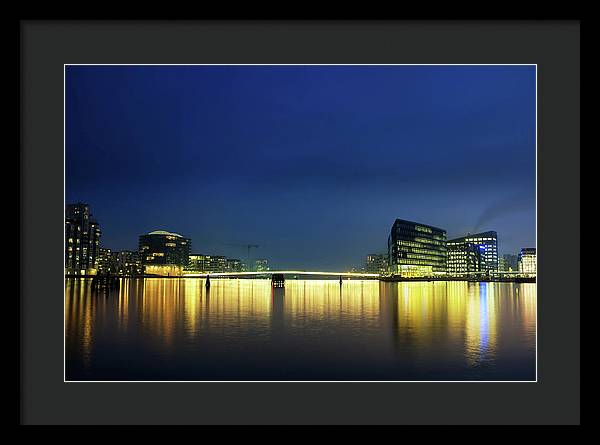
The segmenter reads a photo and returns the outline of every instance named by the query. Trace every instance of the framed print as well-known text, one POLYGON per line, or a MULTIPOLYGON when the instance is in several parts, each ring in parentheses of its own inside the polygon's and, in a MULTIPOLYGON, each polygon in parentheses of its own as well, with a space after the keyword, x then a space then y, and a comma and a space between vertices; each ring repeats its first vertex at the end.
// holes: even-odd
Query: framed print
POLYGON ((554 424, 579 422, 579 279, 578 241, 568 262, 552 248, 557 230, 579 238, 579 23, 390 22, 242 22, 22 22, 22 167, 24 175, 22 318, 23 327, 22 422, 26 424, 554 424), (61 400, 61 409, 50 409, 49 400, 61 400), (563 181, 554 181, 558 163, 563 181))

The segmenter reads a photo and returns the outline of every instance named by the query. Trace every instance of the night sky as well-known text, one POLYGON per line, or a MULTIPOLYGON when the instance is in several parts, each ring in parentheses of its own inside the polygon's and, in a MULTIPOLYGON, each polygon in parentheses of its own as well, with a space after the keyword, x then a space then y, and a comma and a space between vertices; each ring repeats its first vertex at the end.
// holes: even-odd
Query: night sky
POLYGON ((246 249, 227 244, 260 244, 251 255, 270 259, 272 268, 343 270, 363 264, 365 254, 386 251, 389 231, 396 217, 445 228, 449 238, 484 230, 497 230, 500 253, 517 253, 521 247, 535 247, 535 66, 67 66, 66 71, 66 202, 88 202, 102 229, 101 246, 117 249, 137 249, 138 235, 161 228, 192 238, 192 252, 246 258, 246 249))

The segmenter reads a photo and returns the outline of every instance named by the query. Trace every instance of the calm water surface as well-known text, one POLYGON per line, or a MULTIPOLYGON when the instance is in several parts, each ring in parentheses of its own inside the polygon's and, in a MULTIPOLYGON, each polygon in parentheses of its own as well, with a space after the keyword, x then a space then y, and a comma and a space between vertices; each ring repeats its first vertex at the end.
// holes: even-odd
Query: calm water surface
POLYGON ((66 380, 535 380, 536 284, 445 282, 386 283, 368 280, 345 281, 341 287, 337 280, 286 280, 285 289, 272 289, 270 280, 252 279, 211 279, 210 291, 205 290, 203 278, 158 279, 121 279, 115 289, 94 289, 88 279, 67 280, 65 299, 66 345, 66 380))

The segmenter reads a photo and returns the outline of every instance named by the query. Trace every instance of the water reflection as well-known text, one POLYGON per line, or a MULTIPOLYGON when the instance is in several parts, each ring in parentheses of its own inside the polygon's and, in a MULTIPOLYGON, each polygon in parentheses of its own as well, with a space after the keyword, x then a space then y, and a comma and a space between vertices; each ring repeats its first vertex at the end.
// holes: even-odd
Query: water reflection
POLYGON ((536 297, 536 284, 448 282, 385 283, 371 280, 311 280, 288 280, 283 288, 272 288, 269 279, 211 279, 211 287, 207 289, 203 279, 121 279, 117 288, 98 289, 88 280, 67 280, 65 309, 67 356, 67 373, 74 379, 117 378, 123 372, 122 379, 163 379, 168 371, 170 379, 216 379, 222 374, 233 377, 223 379, 244 379, 245 371, 258 380, 278 375, 273 368, 284 370, 293 363, 296 374, 289 370, 285 375, 309 379, 321 374, 328 379, 449 379, 530 379, 534 374, 536 297))

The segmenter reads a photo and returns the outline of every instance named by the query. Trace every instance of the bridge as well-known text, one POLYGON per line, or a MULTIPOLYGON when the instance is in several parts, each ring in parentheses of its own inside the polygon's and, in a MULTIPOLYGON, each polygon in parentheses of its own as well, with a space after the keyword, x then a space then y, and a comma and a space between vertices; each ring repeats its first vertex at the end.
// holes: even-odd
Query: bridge
POLYGON ((239 272, 226 272, 204 273, 184 272, 182 277, 196 277, 201 278, 209 276, 212 278, 217 278, 221 277, 226 278, 230 278, 250 276, 289 275, 304 275, 319 276, 342 277, 371 278, 375 279, 380 277, 380 274, 376 273, 348 272, 334 272, 312 271, 286 270, 267 271, 239 272))
POLYGON ((511 273, 494 273, 487 276, 483 275, 474 275, 466 273, 447 274, 442 273, 424 277, 402 277, 398 275, 392 275, 375 273, 357 272, 338 272, 316 271, 294 270, 270 270, 268 271, 236 272, 222 272, 206 273, 184 272, 182 278, 220 278, 233 278, 256 277, 275 278, 279 281, 291 276, 295 278, 301 276, 324 277, 330 277, 333 279, 352 278, 365 279, 375 279, 392 282, 399 281, 481 281, 536 282, 535 274, 511 273))

